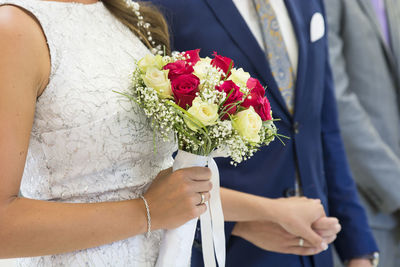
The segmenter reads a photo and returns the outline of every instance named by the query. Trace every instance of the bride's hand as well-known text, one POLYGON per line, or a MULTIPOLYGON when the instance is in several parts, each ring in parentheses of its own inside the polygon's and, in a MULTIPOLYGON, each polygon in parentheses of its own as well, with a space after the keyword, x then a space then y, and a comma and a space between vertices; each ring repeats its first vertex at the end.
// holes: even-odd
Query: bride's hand
POLYGON ((275 216, 274 221, 283 227, 288 232, 296 236, 303 238, 315 247, 324 249, 327 248, 327 244, 325 240, 312 229, 312 224, 321 218, 326 216, 322 205, 320 199, 310 199, 303 197, 293 197, 291 198, 283 198, 275 200, 276 204, 275 216))
POLYGON ((186 222, 199 216, 206 211, 206 204, 200 204, 202 199, 201 194, 204 194, 205 202, 209 200, 210 196, 209 192, 212 187, 210 180, 211 176, 211 172, 209 168, 203 167, 194 167, 177 170, 173 173, 170 169, 160 172, 144 196, 149 205, 152 223, 152 229, 170 229, 178 227, 186 222))

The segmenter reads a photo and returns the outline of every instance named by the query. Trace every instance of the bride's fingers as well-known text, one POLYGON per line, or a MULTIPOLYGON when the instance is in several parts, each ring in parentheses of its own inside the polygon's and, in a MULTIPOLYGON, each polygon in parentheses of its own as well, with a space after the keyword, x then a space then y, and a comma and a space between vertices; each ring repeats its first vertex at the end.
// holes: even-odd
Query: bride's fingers
POLYGON ((207 192, 211 190, 212 188, 212 182, 210 181, 190 181, 190 185, 192 192, 207 192))
MULTIPOLYGON (((300 238, 296 237, 298 238, 292 238, 289 244, 290 244, 291 247, 295 247, 295 246, 307 248, 316 248, 316 247, 312 245, 309 241, 303 239, 303 246, 300 246, 300 238)), ((337 235, 335 234, 331 235, 328 236, 324 237, 323 236, 323 241, 327 244, 329 244, 333 242, 337 237, 337 235)), ((316 249, 322 249, 324 248, 320 247, 316 249)))
POLYGON ((200 193, 195 193, 195 195, 198 195, 194 198, 196 199, 195 202, 196 205, 200 205, 205 203, 210 200, 210 193, 208 192, 198 192, 200 193))
POLYGON ((304 247, 294 246, 293 247, 289 247, 288 252, 288 254, 292 254, 304 256, 309 256, 317 254, 321 252, 322 252, 322 250, 317 248, 304 247))
POLYGON ((200 204, 202 205, 197 205, 196 214, 194 214, 193 218, 199 217, 201 215, 207 211, 207 207, 206 204, 200 204))
POLYGON ((208 201, 210 200, 210 193, 208 192, 196 192, 191 194, 194 194, 190 197, 192 205, 197 206, 204 204, 208 201), (204 197, 204 201, 203 199, 204 197))
MULTIPOLYGON (((189 179, 195 181, 207 181, 211 179, 211 171, 209 168, 205 167, 191 167, 189 168, 185 168, 187 169, 186 170, 190 170, 192 171, 190 176, 188 176, 189 179)), ((185 169, 181 169, 181 171, 184 170, 185 170, 185 169)))

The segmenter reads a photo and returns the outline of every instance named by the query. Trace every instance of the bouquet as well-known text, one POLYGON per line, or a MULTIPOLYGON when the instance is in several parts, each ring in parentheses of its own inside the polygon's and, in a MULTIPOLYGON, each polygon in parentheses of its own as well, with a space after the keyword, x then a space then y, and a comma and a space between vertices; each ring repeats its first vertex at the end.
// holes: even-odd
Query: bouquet
MULTIPOLYGON (((131 91, 125 95, 138 104, 152 121, 154 131, 166 140, 170 140, 172 132, 178 144, 179 150, 174 163, 174 170, 181 168, 196 166, 207 166, 211 168, 213 186, 207 212, 200 217, 202 232, 203 255, 205 266, 215 266, 214 252, 220 267, 225 265, 225 254, 224 222, 219 192, 219 178, 218 169, 213 158, 220 156, 231 158, 231 164, 235 165, 249 158, 262 146, 267 145, 279 135, 275 126, 269 101, 265 95, 265 89, 257 79, 252 78, 250 74, 241 69, 234 68, 234 63, 232 59, 214 53, 213 58, 200 58, 199 49, 180 53, 175 52, 170 56, 153 55, 149 54, 137 62, 137 68, 133 71, 131 91)), ((189 266, 191 251, 197 219, 176 229, 167 231, 162 243, 157 266, 189 266)))

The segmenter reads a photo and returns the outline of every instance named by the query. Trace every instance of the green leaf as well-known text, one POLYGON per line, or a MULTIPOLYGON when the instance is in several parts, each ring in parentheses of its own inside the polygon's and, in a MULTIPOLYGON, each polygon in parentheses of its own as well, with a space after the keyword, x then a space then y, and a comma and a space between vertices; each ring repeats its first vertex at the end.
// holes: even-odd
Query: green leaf
POLYGON ((228 78, 231 71, 233 67, 233 60, 231 60, 230 64, 227 71, 225 75, 225 77, 223 81, 226 81, 228 78))

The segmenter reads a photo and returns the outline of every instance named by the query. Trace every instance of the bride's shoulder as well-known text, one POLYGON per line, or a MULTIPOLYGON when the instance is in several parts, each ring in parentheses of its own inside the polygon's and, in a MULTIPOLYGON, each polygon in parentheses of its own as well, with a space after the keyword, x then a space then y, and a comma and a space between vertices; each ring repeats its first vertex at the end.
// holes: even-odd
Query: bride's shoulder
POLYGON ((25 68, 31 67, 36 72, 28 72, 35 76, 34 79, 40 79, 46 75, 49 60, 46 39, 38 22, 33 15, 26 10, 15 5, 0 5, 0 59, 0 68, 6 65, 7 69, 15 69, 15 71, 20 72, 25 68))
POLYGON ((16 41, 15 38, 19 39, 30 38, 43 35, 39 24, 35 17, 27 10, 16 5, 12 4, 3 4, 2 6, 0 1, 0 35, 8 38, 0 38, 6 40, 11 40, 16 41))
POLYGON ((40 24, 36 17, 33 13, 32 7, 36 6, 32 1, 20 0, 0 0, 0 20, 1 26, 3 30, 14 30, 19 32, 22 31, 25 33, 27 33, 34 28, 37 28, 40 24))

